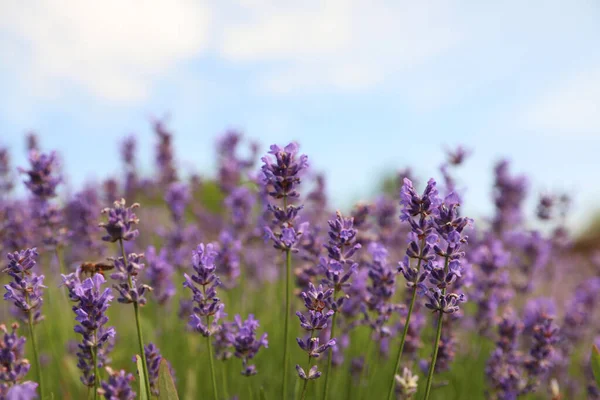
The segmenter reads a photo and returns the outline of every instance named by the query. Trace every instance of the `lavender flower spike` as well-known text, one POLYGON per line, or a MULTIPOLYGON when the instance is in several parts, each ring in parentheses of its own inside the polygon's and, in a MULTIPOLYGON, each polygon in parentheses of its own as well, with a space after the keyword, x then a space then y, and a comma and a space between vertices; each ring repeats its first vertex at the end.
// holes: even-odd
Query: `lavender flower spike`
POLYGON ((256 329, 258 328, 259 324, 251 313, 246 320, 242 321, 240 316, 236 315, 234 318, 234 327, 235 331, 229 333, 229 340, 232 344, 235 350, 235 356, 241 359, 243 367, 241 374, 245 376, 250 376, 254 375, 258 372, 255 365, 249 365, 249 360, 253 359, 261 347, 268 347, 267 333, 263 333, 260 338, 256 338, 256 329))
POLYGON ((0 341, 0 364, 2 367, 0 370, 0 396, 5 395, 10 387, 16 384, 23 379, 30 369, 30 364, 28 360, 24 358, 26 337, 18 337, 17 332, 19 325, 15 322, 11 327, 12 329, 10 334, 5 324, 0 324, 0 330, 2 334, 0 341))
POLYGON ((43 199, 48 199, 56 196, 56 187, 61 182, 61 178, 53 174, 56 170, 58 160, 55 152, 48 154, 43 154, 33 149, 29 154, 29 161, 32 169, 26 170, 20 167, 18 171, 29 176, 29 180, 25 182, 26 187, 38 198, 43 199))
MULTIPOLYGON (((152 343, 145 346, 145 353, 146 357, 150 383, 151 389, 153 395, 158 396, 159 394, 158 381, 160 365, 162 358, 163 358, 157 346, 152 343)), ((172 377, 174 377, 174 372, 171 367, 170 363, 167 362, 170 372, 172 377)))
POLYGON ((99 388, 97 392, 107 400, 132 400, 136 399, 136 392, 131 388, 131 384, 135 379, 133 375, 122 370, 118 371, 119 372, 112 370, 109 366, 105 369, 109 375, 108 381, 102 381, 100 390, 99 388))
POLYGON ((106 312, 113 298, 110 288, 101 289, 106 279, 100 274, 96 274, 92 277, 85 279, 81 284, 75 283, 70 293, 70 297, 79 303, 73 308, 78 324, 74 327, 75 332, 82 335, 82 340, 78 347, 77 355, 79 359, 78 366, 83 372, 81 379, 82 383, 89 387, 95 387, 98 383, 97 371, 100 352, 115 335, 115 331, 113 327, 104 328, 108 320, 106 312))
POLYGON ((45 286, 43 284, 44 278, 43 274, 39 276, 30 270, 36 265, 36 259, 38 255, 36 248, 34 248, 8 254, 9 265, 3 271, 14 279, 8 284, 4 285, 6 292, 3 299, 12 301, 16 308, 21 314, 22 320, 27 321, 31 316, 31 323, 36 324, 43 320, 41 313, 41 307, 43 303, 42 290, 45 286))
POLYGON ((136 202, 129 207, 126 207, 126 202, 124 198, 119 201, 115 201, 113 208, 106 208, 102 210, 102 213, 107 215, 109 221, 100 223, 99 226, 105 228, 107 232, 107 235, 103 236, 102 240, 115 243, 120 240, 128 241, 136 238, 139 234, 138 230, 132 228, 140 222, 133 210, 140 206, 136 202))

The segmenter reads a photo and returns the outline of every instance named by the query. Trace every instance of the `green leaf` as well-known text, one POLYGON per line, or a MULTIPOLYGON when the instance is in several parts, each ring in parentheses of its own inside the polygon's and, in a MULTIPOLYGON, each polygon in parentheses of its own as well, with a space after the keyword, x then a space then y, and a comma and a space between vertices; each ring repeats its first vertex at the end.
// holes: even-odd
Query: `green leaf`
POLYGON ((138 389, 139 399, 142 400, 150 400, 149 394, 146 392, 145 383, 145 378, 143 366, 143 362, 140 356, 136 354, 136 360, 138 376, 138 389))
POLYGON ((159 393, 158 400, 179 400, 178 394, 169 369, 167 361, 163 358, 160 363, 158 381, 159 389, 159 393))
POLYGON ((259 393, 260 400, 265 400, 267 399, 265 391, 263 386, 261 386, 260 389, 260 395, 259 393))
POLYGON ((596 383, 599 388, 600 386, 600 352, 599 348, 595 345, 592 346, 591 362, 593 373, 596 380, 596 383))

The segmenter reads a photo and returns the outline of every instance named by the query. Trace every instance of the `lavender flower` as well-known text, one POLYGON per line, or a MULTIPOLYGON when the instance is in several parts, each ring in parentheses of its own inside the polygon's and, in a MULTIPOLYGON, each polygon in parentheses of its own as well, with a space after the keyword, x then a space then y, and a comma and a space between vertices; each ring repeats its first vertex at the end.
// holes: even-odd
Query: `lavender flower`
POLYGON ((11 325, 12 331, 9 333, 5 324, 0 324, 0 331, 3 333, 0 342, 0 364, 2 367, 0 370, 0 398, 6 395, 9 388, 23 380, 25 376, 28 372, 31 366, 28 360, 24 358, 26 338, 18 336, 17 332, 19 325, 15 323, 11 325))
POLYGON ((221 283, 215 272, 215 260, 218 255, 215 244, 211 243, 206 245, 200 244, 194 252, 193 250, 192 265, 195 273, 190 276, 184 273, 185 281, 183 284, 184 288, 188 288, 192 291, 194 304, 193 312, 190 316, 189 325, 195 330, 200 333, 205 337, 211 336, 220 329, 219 323, 219 319, 226 315, 223 311, 224 305, 217 296, 216 289, 221 283), (214 317, 211 325, 210 321, 210 317, 214 317))
POLYGON ((102 245, 97 242, 96 238, 101 228, 97 226, 96 221, 100 200, 97 192, 94 188, 90 186, 80 192, 76 193, 72 200, 67 204, 65 217, 70 230, 72 232, 71 239, 73 255, 76 260, 80 260, 92 257, 100 257, 103 253, 104 249, 102 245))
POLYGON ((186 184, 179 182, 175 182, 170 184, 167 191, 165 195, 165 200, 167 203, 173 219, 176 224, 183 222, 184 215, 185 209, 190 200, 190 195, 188 186, 186 184))
POLYGON ((100 223, 99 226, 106 229, 107 235, 103 236, 102 240, 110 242, 116 242, 122 240, 128 241, 136 238, 139 234, 138 230, 132 228, 140 222, 133 210, 140 206, 136 202, 129 207, 126 207, 126 202, 124 198, 119 201, 115 201, 112 208, 106 208, 102 210, 102 214, 107 214, 108 220, 107 222, 100 223))
POLYGON ((73 310, 76 315, 76 320, 79 324, 75 326, 75 332, 82 335, 82 340, 78 347, 78 368, 82 370, 81 382, 88 387, 94 387, 98 379, 95 375, 95 369, 94 362, 98 365, 101 358, 103 365, 106 361, 106 348, 116 333, 113 327, 104 327, 108 320, 106 312, 113 298, 110 288, 101 289, 106 279, 100 274, 96 274, 92 277, 86 279, 80 283, 72 274, 67 276, 63 275, 63 281, 69 290, 70 298, 79 304, 73 306, 73 310))
POLYGON ((145 292, 153 289, 145 284, 138 285, 137 277, 139 273, 144 267, 143 260, 144 254, 129 253, 127 256, 127 262, 124 261, 123 257, 111 258, 113 260, 116 272, 112 273, 111 278, 120 282, 113 286, 120 294, 118 302, 126 304, 133 303, 141 305, 146 305, 145 292))
MULTIPOLYGON (((152 343, 147 344, 145 347, 145 351, 147 366, 152 394, 158 397, 159 393, 158 382, 161 359, 163 358, 157 346, 152 343)), ((174 372, 171 367, 170 363, 167 362, 172 377, 174 377, 174 372)))
POLYGON ((107 400, 134 400, 136 397, 136 392, 131 388, 131 384, 134 380, 134 375, 127 373, 123 370, 117 371, 112 370, 109 366, 105 369, 109 375, 108 381, 102 381, 100 390, 99 388, 97 392, 107 400))
POLYGON ((539 383, 539 379, 544 378, 546 374, 554 364, 554 358, 555 346, 559 340, 559 327, 553 322, 553 318, 543 313, 539 315, 538 321, 533 328, 533 344, 527 358, 524 363, 525 368, 529 376, 529 382, 524 392, 534 391, 539 383))
POLYGON ((48 199, 56 196, 56 187, 61 182, 61 178, 55 174, 58 161, 55 151, 49 154, 40 153, 33 149, 29 154, 29 161, 31 165, 30 169, 26 170, 22 168, 17 169, 22 173, 28 175, 29 180, 25 182, 26 187, 31 191, 34 196, 43 199, 48 199))
POLYGON ((276 223, 280 225, 280 232, 275 232, 269 227, 265 226, 265 238, 273 240, 275 249, 296 252, 299 251, 295 246, 303 231, 307 228, 307 223, 301 223, 297 230, 293 225, 298 216, 298 212, 303 208, 288 203, 299 195, 296 189, 300 182, 299 173, 308 166, 306 155, 297 156, 298 146, 294 143, 290 143, 283 149, 276 145, 271 146, 269 153, 275 157, 275 162, 268 156, 261 158, 264 164, 262 167, 263 183, 269 187, 268 195, 276 199, 283 199, 283 208, 272 204, 268 204, 268 209, 274 216, 276 223))
POLYGON ((255 365, 249 365, 249 360, 253 359, 261 347, 268 347, 267 333, 265 333, 259 338, 256 337, 256 330, 260 324, 251 313, 246 320, 242 321, 240 316, 236 315, 234 318, 233 330, 229 332, 229 340, 235 350, 235 356, 241 359, 243 367, 241 373, 245 376, 250 376, 254 375, 258 372, 255 365))
POLYGON ((173 137, 172 133, 167 130, 163 121, 158 120, 153 122, 155 132, 158 137, 158 143, 156 146, 156 165, 158 168, 159 183, 165 186, 173 182, 177 181, 177 171, 174 158, 172 141, 173 137))
POLYGON ((149 246, 145 252, 145 256, 147 267, 146 272, 150 285, 154 291, 154 295, 159 304, 164 304, 175 295, 175 287, 173 283, 173 278, 174 268, 167 260, 167 252, 164 247, 159 253, 153 246, 149 246))
POLYGON ((39 276, 30 270, 36 265, 36 259, 38 255, 36 248, 32 248, 8 254, 7 257, 9 261, 8 265, 3 271, 14 279, 8 284, 4 285, 6 292, 3 299, 12 301, 16 308, 21 314, 21 318, 26 321, 31 316, 31 323, 36 324, 43 320, 41 313, 41 307, 43 303, 42 290, 45 286, 43 284, 44 278, 43 274, 39 276))
POLYGON ((239 232, 247 228, 250 222, 250 218, 252 213, 252 209, 256 200, 248 188, 242 186, 234 189, 225 199, 224 203, 231 217, 231 223, 235 231, 239 232))
POLYGON ((503 232, 512 227, 518 226, 522 221, 522 204, 525 198, 527 189, 527 181, 525 176, 511 176, 509 172, 509 163, 506 159, 496 163, 495 170, 494 195, 494 200, 496 208, 496 215, 493 222, 494 231, 499 233, 503 232))
MULTIPOLYGON (((325 344, 320 344, 320 341, 318 337, 309 337, 304 340, 297 338, 297 341, 300 348, 307 353, 309 358, 316 358, 320 357, 322 353, 323 353, 337 344, 335 339, 328 340, 325 344)), ((298 375, 303 379, 307 378, 302 378, 301 374, 298 375)), ((296 369, 300 368, 297 365, 296 369)))
MULTIPOLYGON (((13 385, 14 386, 9 387, 5 395, 0 393, 0 399, 5 400, 32 400, 38 398, 37 389, 39 385, 36 382, 27 381, 22 383, 13 385)), ((0 388, 0 392, 4 389, 0 388)))
POLYGON ((218 267, 219 276, 222 277, 224 286, 229 289, 237 286, 237 282, 240 275, 240 253, 242 246, 241 242, 235 239, 229 231, 225 230, 221 232, 219 239, 219 251, 215 263, 218 267))
POLYGON ((512 309, 508 309, 498 324, 498 329, 499 337, 496 343, 496 348, 487 363, 485 372, 491 387, 495 393, 498 400, 507 400, 516 399, 523 385, 522 366, 522 357, 517 348, 519 336, 523 327, 522 323, 517 319, 512 309))

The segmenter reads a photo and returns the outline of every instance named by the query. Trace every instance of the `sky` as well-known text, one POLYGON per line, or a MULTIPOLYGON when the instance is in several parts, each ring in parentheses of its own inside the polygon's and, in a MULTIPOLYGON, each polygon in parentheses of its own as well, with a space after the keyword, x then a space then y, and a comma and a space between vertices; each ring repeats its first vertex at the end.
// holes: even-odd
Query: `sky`
POLYGON ((56 0, 0 1, 0 144, 13 150, 15 164, 25 165, 23 137, 29 129, 38 132, 43 149, 58 149, 72 185, 119 171, 119 143, 125 135, 136 134, 140 143, 140 164, 151 173, 154 141, 149 120, 169 116, 168 126, 175 134, 175 149, 182 168, 214 174, 216 137, 228 129, 238 129, 264 146, 297 140, 316 170, 325 171, 333 204, 343 207, 372 193, 379 175, 410 165, 419 178, 440 177, 438 169, 446 149, 462 144, 474 153, 457 175, 470 213, 477 216, 491 212, 492 167, 499 158, 508 157, 515 172, 528 174, 532 193, 563 190, 575 197, 574 225, 585 224, 600 199, 600 50, 600 3, 596 1, 514 1, 492 2, 456 1, 292 1, 106 0, 101 2, 56 0))

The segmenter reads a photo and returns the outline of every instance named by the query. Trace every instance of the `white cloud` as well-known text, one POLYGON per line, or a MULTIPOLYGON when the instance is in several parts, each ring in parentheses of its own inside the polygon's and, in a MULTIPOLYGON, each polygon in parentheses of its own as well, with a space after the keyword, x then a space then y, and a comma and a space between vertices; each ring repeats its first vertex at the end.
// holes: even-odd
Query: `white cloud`
POLYGON ((435 7, 416 2, 403 2, 399 4, 380 1, 308 1, 304 2, 253 2, 245 7, 241 21, 230 21, 223 30, 220 43, 216 44, 221 56, 232 61, 257 62, 270 61, 280 66, 268 70, 258 78, 261 86, 278 93, 326 87, 347 90, 365 89, 386 81, 391 75, 411 70, 456 46, 461 40, 461 30, 452 17, 451 7, 446 2, 437 2, 435 7))
POLYGON ((531 107, 524 112, 523 123, 525 127, 539 132, 543 134, 573 136, 589 136, 600 137, 600 68, 578 73, 555 86, 533 103, 531 107))
POLYGON ((23 83, 21 89, 28 91, 30 96, 60 96, 60 92, 74 88, 82 88, 98 97, 115 101, 136 101, 146 97, 154 78, 163 75, 179 62, 190 58, 207 46, 207 36, 210 18, 210 9, 195 0, 109 0, 99 1, 42 0, 33 2, 10 1, 2 3, 0 14, 0 51, 4 60, 11 59, 14 65, 10 72, 23 83))

